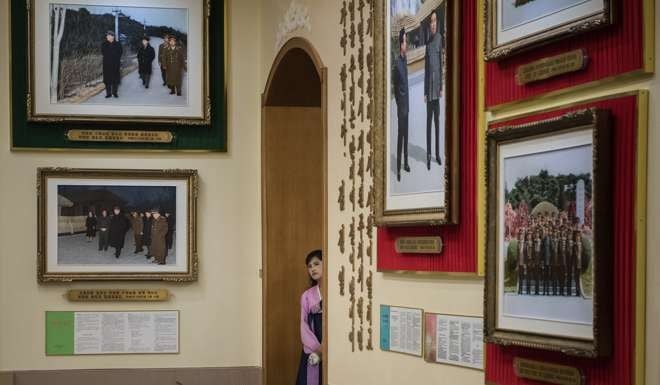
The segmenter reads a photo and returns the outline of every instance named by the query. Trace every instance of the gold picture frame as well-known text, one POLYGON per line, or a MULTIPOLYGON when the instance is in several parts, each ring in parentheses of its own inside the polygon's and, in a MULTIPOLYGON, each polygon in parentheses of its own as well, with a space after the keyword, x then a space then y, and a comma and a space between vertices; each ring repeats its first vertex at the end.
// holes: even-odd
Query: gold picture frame
MULTIPOLYGON (((609 281, 612 276, 611 155, 612 139, 610 110, 592 108, 570 112, 560 117, 513 126, 498 127, 488 132, 486 177, 488 193, 487 212, 487 244, 485 298, 485 327, 484 338, 486 342, 506 346, 510 345, 561 352, 572 356, 592 358, 608 356, 612 349, 612 295, 609 281), (507 221, 505 207, 521 179, 531 180, 532 171, 545 170, 545 177, 562 176, 556 170, 548 172, 546 159, 544 164, 533 158, 523 160, 524 166, 515 166, 522 170, 513 189, 506 183, 507 173, 499 168, 501 164, 506 170, 505 158, 520 160, 529 155, 546 154, 585 146, 568 142, 568 135, 580 133, 590 149, 581 155, 590 161, 590 186, 583 191, 590 191, 591 215, 587 214, 586 194, 582 204, 578 204, 578 186, 573 186, 574 201, 566 200, 568 220, 560 220, 563 208, 555 212, 545 200, 534 206, 517 230, 513 229, 506 246, 507 221), (563 255, 554 246, 556 223, 560 223, 564 232, 571 235, 580 234, 579 250, 584 250, 585 234, 589 234, 589 254, 581 252, 575 266, 589 265, 587 269, 552 263, 552 267, 545 266, 542 257, 526 257, 527 253, 521 255, 518 243, 511 247, 520 234, 539 237, 539 245, 543 245, 547 234, 552 248, 548 253, 551 257, 563 255), (567 324, 579 324, 558 313, 573 297, 573 289, 580 311, 588 307, 584 329, 568 329, 567 324), (506 296, 519 302, 527 297, 546 309, 540 314, 523 314, 504 303, 506 296), (591 270, 589 289, 584 285, 583 275, 591 270), (582 217, 590 216, 593 220, 579 220, 579 207, 586 207, 582 217), (503 146, 519 145, 512 151, 503 146), (511 259, 515 262, 515 268, 506 264, 511 259), (520 143, 532 149, 520 150, 520 143), (534 149, 540 143, 548 148, 534 149), (589 337, 579 335, 588 329, 589 337), (504 318, 518 318, 514 323, 504 318), (531 324, 541 319, 545 324, 531 324), (541 233, 533 229, 535 222, 541 233), (545 301, 565 301, 558 304, 545 301), (557 313, 551 317, 545 311, 557 313), (570 216, 572 201, 574 214, 570 216)), ((523 212, 518 205, 517 217, 523 212)))
MULTIPOLYGON (((162 281, 183 282, 198 280, 198 265, 196 223, 197 219, 198 171, 180 169, 160 170, 39 168, 37 172, 37 278, 40 283, 83 281, 162 281), (135 221, 146 226, 146 222, 139 213, 159 211, 166 220, 168 232, 164 239, 151 234, 151 242, 146 244, 146 229, 137 237, 129 214, 136 213, 135 221), (121 219, 123 235, 113 238, 113 224, 108 222, 103 228, 100 219, 105 216, 102 211, 107 211, 107 222, 113 220, 113 215, 121 219), (85 222, 88 215, 96 219, 92 222, 85 222), (102 240, 101 231, 108 231, 108 235, 102 240), (135 246, 135 251, 131 252, 131 238, 135 246), (113 239, 121 239, 120 244, 113 244, 113 239), (113 213, 115 206, 119 208, 120 213, 113 213)), ((156 227, 150 227, 150 233, 156 227)))
MULTIPOLYGON (((211 124, 212 106, 210 87, 209 62, 210 58, 209 43, 209 19, 211 15, 212 0, 198 0, 201 4, 200 20, 193 21, 189 24, 201 24, 201 52, 202 56, 201 63, 202 73, 200 77, 199 104, 200 110, 199 115, 182 117, 173 115, 166 117, 156 115, 122 114, 96 114, 50 113, 37 112, 37 100, 35 68, 37 67, 35 50, 37 39, 35 29, 36 0, 27 0, 26 12, 27 16, 27 39, 28 43, 27 52, 27 92, 25 96, 27 109, 27 121, 37 123, 76 123, 80 124, 91 123, 133 123, 178 125, 197 126, 207 126, 211 124)), ((160 79, 160 74, 153 72, 152 77, 154 86, 159 85, 160 79)), ((105 0, 104 4, 93 4, 92 6, 111 7, 113 0, 105 0)), ((226 3, 217 5, 226 8, 226 3)), ((120 105, 116 107, 125 107, 128 105, 120 105)), ((131 108, 134 104, 128 104, 131 108)), ((189 81, 189 86, 193 83, 189 81)), ((152 108, 150 104, 147 108, 152 108)))
MULTIPOLYGON (((443 172, 439 173, 442 197, 430 204, 425 203, 418 207, 392 208, 387 206, 389 164, 391 155, 388 137, 390 109, 393 104, 390 99, 390 81, 388 81, 392 68, 391 44, 396 43, 396 32, 390 22, 390 2, 386 0, 376 0, 374 12, 374 50, 375 54, 374 67, 374 89, 375 115, 373 135, 374 150, 375 221, 377 225, 437 225, 458 223, 459 191, 459 142, 460 128, 459 124, 460 54, 460 4, 455 0, 426 1, 422 4, 415 17, 410 17, 399 23, 406 31, 406 40, 417 39, 412 56, 408 58, 408 67, 416 71, 424 71, 423 57, 414 57, 424 53, 424 44, 419 43, 427 33, 430 14, 442 7, 444 14, 439 35, 444 36, 442 61, 443 65, 444 101, 445 117, 441 124, 444 125, 444 153, 443 172)), ((403 172, 404 178, 414 174, 415 170, 411 173, 403 172)), ((424 165, 423 170, 432 169, 428 166, 424 165)), ((410 117, 414 114, 411 107, 410 117)), ((396 136, 392 139, 396 144, 396 136)), ((434 167, 437 160, 433 159, 434 167)), ((419 100, 424 100, 420 94, 419 100)))
MULTIPOLYGON (((499 22, 504 20, 499 10, 505 6, 504 0, 485 0, 484 28, 485 34, 484 52, 486 60, 498 60, 557 40, 574 36, 581 33, 605 27, 613 24, 616 16, 614 2, 613 0, 602 0, 602 8, 595 10, 579 9, 580 4, 571 7, 579 11, 570 12, 570 7, 553 12, 547 11, 546 15, 531 19, 527 22, 518 21, 517 25, 512 21, 512 25, 507 30, 512 36, 505 38, 503 42, 498 42, 498 36, 501 31, 504 35, 504 28, 500 29, 499 22), (511 33, 516 29, 539 20, 555 18, 559 20, 550 20, 551 26, 540 26, 533 31, 526 33, 511 33), (573 17, 567 20, 561 20, 562 16, 573 17)), ((536 6, 542 1, 547 2, 551 0, 523 0, 515 2, 509 2, 508 7, 531 7, 536 6)))

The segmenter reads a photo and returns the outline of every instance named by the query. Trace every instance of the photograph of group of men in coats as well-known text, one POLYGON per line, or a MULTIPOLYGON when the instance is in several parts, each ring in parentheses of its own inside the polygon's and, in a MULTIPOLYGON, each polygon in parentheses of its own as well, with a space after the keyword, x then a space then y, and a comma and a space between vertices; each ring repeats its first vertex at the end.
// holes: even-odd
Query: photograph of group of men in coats
POLYGON ((174 243, 174 236, 176 225, 174 216, 170 212, 161 213, 161 208, 155 208, 144 210, 133 209, 128 213, 124 212, 119 206, 115 206, 109 214, 105 208, 101 210, 100 215, 96 216, 94 212, 89 211, 85 222, 87 242, 93 242, 94 238, 98 236, 98 252, 106 253, 110 247, 115 258, 119 259, 126 246, 127 232, 132 231, 133 250, 132 254, 137 255, 143 253, 147 261, 162 265, 166 264, 168 253, 172 248, 174 243))
MULTIPOLYGON (((162 79, 162 85, 168 88, 170 95, 182 96, 183 71, 187 71, 185 48, 175 34, 164 34, 162 43, 158 47, 158 54, 150 44, 151 38, 146 35, 142 37, 141 44, 137 50, 138 72, 142 85, 146 89, 150 88, 154 61, 157 57, 162 79)), ((123 51, 121 42, 117 41, 114 32, 108 31, 101 47, 103 58, 103 81, 105 85, 106 98, 119 97, 119 89, 121 82, 121 60, 123 51)))

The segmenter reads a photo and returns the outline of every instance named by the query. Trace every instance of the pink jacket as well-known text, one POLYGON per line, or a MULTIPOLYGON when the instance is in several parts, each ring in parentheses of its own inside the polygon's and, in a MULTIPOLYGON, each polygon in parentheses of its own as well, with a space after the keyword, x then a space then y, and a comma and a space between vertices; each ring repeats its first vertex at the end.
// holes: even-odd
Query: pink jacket
MULTIPOLYGON (((313 286, 305 291, 301 296, 301 314, 300 325, 301 337, 304 353, 309 354, 315 352, 320 354, 321 345, 308 323, 308 315, 320 313, 322 312, 320 292, 318 286, 313 286)), ((319 384, 319 365, 307 365, 307 384, 310 385, 319 384)))

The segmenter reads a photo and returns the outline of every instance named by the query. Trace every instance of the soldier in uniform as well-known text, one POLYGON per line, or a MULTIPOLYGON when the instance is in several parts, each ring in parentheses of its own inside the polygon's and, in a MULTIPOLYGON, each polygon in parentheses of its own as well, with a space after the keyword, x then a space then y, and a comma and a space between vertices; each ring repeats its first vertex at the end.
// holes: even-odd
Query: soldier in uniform
POLYGON ((158 62, 161 70, 161 74, 163 82, 163 86, 167 86, 166 79, 166 72, 164 60, 165 53, 169 46, 169 34, 165 33, 163 36, 163 43, 159 45, 158 58, 158 62))
POLYGON ((523 294, 523 285, 526 278, 526 267, 525 263, 526 259, 525 234, 523 230, 521 229, 518 235, 518 284, 519 282, 518 289, 518 293, 519 295, 523 294))
POLYGON ((169 45, 164 54, 164 64, 166 72, 167 85, 170 89, 170 94, 172 95, 176 93, 177 96, 181 96, 182 79, 183 71, 187 71, 186 60, 183 47, 177 44, 177 38, 172 34, 169 38, 169 45))
POLYGON ((143 218, 143 243, 147 248, 147 252, 146 250, 145 256, 148 260, 151 256, 150 252, 151 238, 152 216, 150 210, 145 210, 143 218))
POLYGON ((154 262, 165 266, 167 254, 166 237, 168 229, 167 219, 160 214, 160 209, 156 208, 152 209, 152 213, 151 240, 150 254, 154 258, 154 262))
POLYGON ((442 59, 442 52, 443 48, 442 37, 438 32, 437 23, 437 14, 435 10, 430 14, 430 37, 426 45, 425 52, 424 94, 424 99, 427 106, 427 169, 430 170, 431 154, 431 128, 432 120, 435 125, 435 153, 436 161, 441 164, 439 140, 439 121, 440 105, 439 100, 442 93, 442 59))
POLYGON ((551 237, 547 229, 544 226, 543 231, 543 237, 541 242, 541 246, 543 267, 543 286, 542 290, 544 295, 550 295, 551 289, 550 290, 552 279, 552 264, 553 260, 552 247, 551 237))
POLYGON ((407 39, 405 29, 402 28, 399 33, 399 37, 400 51, 397 57, 392 77, 395 99, 397 107, 397 126, 398 130, 397 137, 397 180, 400 181, 401 177, 401 154, 403 149, 404 165, 404 170, 410 173, 410 168, 408 162, 408 138, 409 90, 408 85, 407 52, 407 39))
POLYGON ((535 286, 535 290, 534 294, 539 296, 539 289, 542 278, 542 259, 541 238, 538 232, 536 232, 534 238, 533 261, 533 266, 535 286))
POLYGON ((533 253, 534 248, 531 230, 525 233, 525 245, 524 243, 525 251, 525 272, 526 290, 526 294, 531 294, 531 288, 530 290, 531 282, 531 278, 533 278, 533 262, 534 258, 533 253))
POLYGON ((142 39, 142 46, 138 50, 137 54, 139 66, 139 74, 143 84, 144 88, 149 88, 150 81, 152 73, 152 64, 155 57, 155 52, 153 48, 149 43, 149 37, 145 35, 142 39))
POLYGON ((561 263, 559 251, 559 232, 555 229, 552 233, 552 238, 551 238, 553 258, 552 274, 553 290, 553 295, 559 295, 562 286, 561 283, 562 276, 561 275, 561 263))
POLYGON ((561 295, 566 296, 569 289, 567 289, 567 279, 568 281, 567 272, 567 263, 568 259, 566 253, 567 255, 567 240, 564 232, 560 227, 559 234, 559 243, 558 247, 560 256, 561 272, 560 270, 561 281, 560 279, 561 287, 561 295))
POLYGON ((123 51, 121 44, 115 40, 115 33, 109 30, 106 34, 106 39, 102 44, 101 48, 103 59, 103 81, 105 85, 106 93, 106 98, 114 97, 118 98, 118 88, 121 78, 120 70, 121 58, 123 51))
POLYGON ((129 219, 131 228, 133 232, 134 239, 135 249, 134 253, 137 254, 143 252, 143 220, 140 216, 137 211, 133 210, 129 219))
POLYGON ((574 278, 576 290, 575 295, 580 296, 581 289, 580 286, 580 279, 582 267, 582 238, 580 230, 575 230, 573 234, 572 253, 573 267, 572 275, 574 278))

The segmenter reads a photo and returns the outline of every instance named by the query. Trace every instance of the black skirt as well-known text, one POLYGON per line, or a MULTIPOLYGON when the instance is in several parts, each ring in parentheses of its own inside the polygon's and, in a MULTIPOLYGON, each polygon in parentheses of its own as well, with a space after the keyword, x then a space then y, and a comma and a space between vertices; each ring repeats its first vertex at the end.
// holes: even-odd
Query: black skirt
MULTIPOLYGON (((307 354, 303 351, 301 355, 296 385, 320 385, 322 374, 323 373, 322 362, 319 363, 319 384, 307 384, 307 370, 309 354, 307 354)), ((322 342, 322 313, 318 313, 314 314, 308 314, 308 323, 312 331, 313 331, 319 342, 322 342)))

